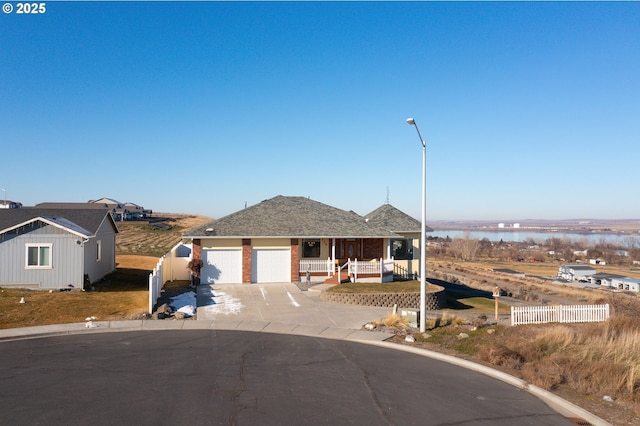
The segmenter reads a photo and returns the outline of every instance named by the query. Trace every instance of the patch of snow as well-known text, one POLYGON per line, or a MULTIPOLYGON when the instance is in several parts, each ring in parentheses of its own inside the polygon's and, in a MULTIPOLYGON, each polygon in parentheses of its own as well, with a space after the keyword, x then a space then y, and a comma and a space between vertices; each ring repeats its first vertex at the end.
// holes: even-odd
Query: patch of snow
POLYGON ((295 299, 291 294, 291 293, 287 291, 287 294, 290 300, 292 305, 295 307, 299 307, 301 306, 295 299))
POLYGON ((233 314, 235 315, 241 312, 241 311, 244 306, 239 299, 218 290, 213 290, 211 298, 214 304, 202 306, 200 310, 204 311, 206 319, 213 319, 210 315, 222 314, 226 315, 233 314))
POLYGON ((171 298, 169 305, 177 312, 181 312, 190 317, 195 315, 197 305, 195 292, 190 291, 171 298))

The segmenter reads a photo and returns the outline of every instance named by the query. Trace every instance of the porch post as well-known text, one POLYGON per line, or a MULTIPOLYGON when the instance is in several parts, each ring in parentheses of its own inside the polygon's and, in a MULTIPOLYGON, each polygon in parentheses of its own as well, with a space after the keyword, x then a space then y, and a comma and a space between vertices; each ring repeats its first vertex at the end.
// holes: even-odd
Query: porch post
POLYGON ((332 274, 335 274, 336 270, 335 264, 336 256, 336 239, 334 238, 332 238, 331 256, 332 268, 331 266, 332 274))

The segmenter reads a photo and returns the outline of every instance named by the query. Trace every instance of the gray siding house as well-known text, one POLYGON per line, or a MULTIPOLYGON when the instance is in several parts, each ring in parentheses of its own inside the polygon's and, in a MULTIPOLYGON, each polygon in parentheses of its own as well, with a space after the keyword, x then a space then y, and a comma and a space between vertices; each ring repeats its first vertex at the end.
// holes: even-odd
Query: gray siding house
POLYGON ((22 208, 0 211, 0 287, 9 287, 39 289, 82 289, 87 284, 97 281, 116 269, 115 257, 117 226, 107 209, 56 209, 22 208))

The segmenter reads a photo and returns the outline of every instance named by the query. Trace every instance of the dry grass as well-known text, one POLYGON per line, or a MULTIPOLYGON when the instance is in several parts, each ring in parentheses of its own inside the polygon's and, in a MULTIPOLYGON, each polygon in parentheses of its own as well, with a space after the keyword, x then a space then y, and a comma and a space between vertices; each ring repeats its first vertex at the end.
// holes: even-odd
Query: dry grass
POLYGON ((373 321, 373 325, 377 327, 386 326, 384 327, 405 329, 409 327, 408 321, 400 315, 396 313, 390 313, 385 316, 382 320, 377 321, 373 321))
POLYGON ((15 289, 0 289, 0 311, 4 313, 0 318, 0 329, 66 323, 83 322, 88 316, 95 316, 99 320, 116 320, 141 318, 148 311, 148 275, 159 260, 158 258, 147 256, 117 256, 118 267, 116 271, 94 286, 96 291, 56 291, 52 292, 15 289), (19 303, 24 296, 26 303, 19 303))
POLYGON ((481 347, 480 352, 481 359, 493 365, 504 366, 517 370, 523 379, 552 391, 562 385, 568 385, 580 393, 601 396, 606 394, 624 401, 635 403, 640 402, 640 325, 637 320, 624 317, 613 317, 607 322, 595 324, 552 325, 519 327, 503 329, 496 340, 481 347))
POLYGON ((149 255, 160 257, 170 251, 172 247, 180 241, 184 232, 212 221, 210 217, 184 214, 158 213, 148 221, 126 221, 117 223, 119 231, 117 238, 117 245, 116 250, 118 254, 149 255), (156 229, 151 225, 155 222, 160 222, 170 227, 170 229, 156 229))

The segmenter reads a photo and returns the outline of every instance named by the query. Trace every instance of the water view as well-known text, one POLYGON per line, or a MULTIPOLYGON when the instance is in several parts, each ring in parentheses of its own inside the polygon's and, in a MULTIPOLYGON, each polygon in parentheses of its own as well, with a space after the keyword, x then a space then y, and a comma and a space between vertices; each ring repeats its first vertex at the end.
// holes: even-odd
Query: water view
POLYGON ((589 234, 555 232, 513 231, 477 231, 455 230, 435 230, 426 234, 428 239, 430 237, 453 238, 469 238, 481 240, 486 238, 492 241, 500 241, 523 242, 531 239, 538 243, 541 243, 550 238, 555 238, 575 240, 586 240, 590 243, 594 244, 602 242, 616 244, 622 247, 640 246, 640 235, 636 234, 587 233, 589 234))

